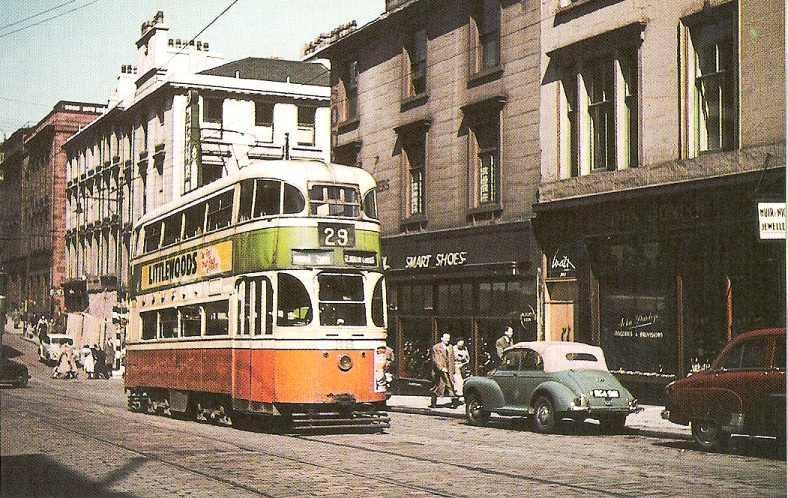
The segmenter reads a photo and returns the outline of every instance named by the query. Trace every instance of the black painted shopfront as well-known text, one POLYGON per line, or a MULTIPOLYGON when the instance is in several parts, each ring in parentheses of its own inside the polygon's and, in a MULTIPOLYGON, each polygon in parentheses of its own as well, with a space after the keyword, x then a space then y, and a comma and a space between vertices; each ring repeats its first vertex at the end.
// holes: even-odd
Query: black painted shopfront
POLYGON ((563 330, 572 329, 571 340, 601 345, 605 352, 608 365, 640 397, 659 401, 664 384, 708 364, 731 337, 749 329, 785 325, 785 240, 759 240, 757 206, 759 198, 782 197, 784 173, 766 177, 752 175, 722 182, 704 182, 672 188, 653 188, 638 192, 623 192, 537 206, 535 229, 546 256, 545 295, 545 329, 547 338, 559 339, 563 330))
POLYGON ((389 296, 389 344, 395 351, 395 392, 422 393, 430 378, 430 349, 444 332, 451 334, 453 344, 462 337, 470 350, 471 368, 474 373, 484 373, 493 367, 495 359, 495 343, 507 325, 515 330, 515 340, 535 340, 537 332, 537 275, 539 258, 530 223, 520 222, 389 237, 383 238, 383 250, 389 296))

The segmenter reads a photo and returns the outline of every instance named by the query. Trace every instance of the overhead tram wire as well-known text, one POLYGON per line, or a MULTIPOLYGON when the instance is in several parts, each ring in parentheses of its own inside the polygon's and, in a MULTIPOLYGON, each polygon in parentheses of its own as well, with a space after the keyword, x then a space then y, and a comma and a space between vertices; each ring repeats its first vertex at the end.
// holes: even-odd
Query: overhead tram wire
POLYGON ((3 30, 9 27, 17 25, 39 16, 58 9, 64 6, 75 2, 77 0, 68 0, 55 6, 39 12, 17 21, 2 25, 0 25, 0 30, 3 30))
POLYGON ((93 0, 87 3, 58 14, 46 18, 40 21, 21 27, 17 29, 0 34, 0 38, 3 38, 15 33, 26 30, 33 27, 37 26, 79 10, 83 9, 97 3, 102 0, 93 0))
POLYGON ((164 70, 169 64, 177 55, 181 54, 186 47, 191 46, 191 43, 211 26, 222 16, 240 0, 233 0, 227 7, 218 14, 204 27, 196 34, 184 45, 174 54, 170 58, 162 67, 164 70))

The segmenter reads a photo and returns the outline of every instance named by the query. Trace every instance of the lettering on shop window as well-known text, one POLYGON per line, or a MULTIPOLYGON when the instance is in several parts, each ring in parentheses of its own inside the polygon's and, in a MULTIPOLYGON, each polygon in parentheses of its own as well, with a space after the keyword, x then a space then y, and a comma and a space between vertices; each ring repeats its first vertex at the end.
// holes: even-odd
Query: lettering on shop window
POLYGON ((621 316, 617 328, 613 331, 613 335, 617 337, 628 337, 648 339, 662 339, 664 336, 663 332, 659 329, 658 325, 660 318, 659 313, 641 313, 633 316, 621 316))
POLYGON ((456 252, 450 252, 409 256, 405 257, 405 269, 416 269, 439 268, 462 266, 466 264, 467 260, 467 251, 460 251, 456 252))

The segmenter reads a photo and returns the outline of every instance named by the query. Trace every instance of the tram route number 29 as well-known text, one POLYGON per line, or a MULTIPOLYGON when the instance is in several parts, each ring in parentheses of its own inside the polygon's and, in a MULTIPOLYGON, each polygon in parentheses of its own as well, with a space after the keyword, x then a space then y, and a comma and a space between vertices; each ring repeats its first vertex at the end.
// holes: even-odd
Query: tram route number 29
POLYGON ((320 246, 327 247, 351 247, 355 246, 355 226, 347 224, 323 223, 318 223, 319 238, 320 246))

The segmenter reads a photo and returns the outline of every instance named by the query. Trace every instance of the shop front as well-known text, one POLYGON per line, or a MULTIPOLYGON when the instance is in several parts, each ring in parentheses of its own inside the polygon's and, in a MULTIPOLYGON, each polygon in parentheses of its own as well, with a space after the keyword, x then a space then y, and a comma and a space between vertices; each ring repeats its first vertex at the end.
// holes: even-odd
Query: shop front
MULTIPOLYGON (((642 398, 658 400, 666 383, 709 364, 730 338, 743 331, 770 326, 785 326, 785 240, 762 240, 758 234, 758 191, 754 182, 744 181, 725 185, 698 185, 682 191, 653 188, 639 194, 611 194, 602 199, 539 205, 535 226, 545 257, 545 334, 553 340, 575 340, 599 345, 604 349, 609 369, 642 398)), ((784 176, 772 182, 778 191, 784 176)))
POLYGON ((537 336, 537 297, 539 261, 530 223, 520 222, 383 238, 384 264, 386 268, 389 309, 389 346, 395 350, 395 392, 423 393, 431 378, 431 348, 444 332, 451 334, 453 344, 462 338, 470 352, 472 373, 485 373, 496 365, 495 342, 509 325, 515 330, 514 341, 535 340, 537 336))

